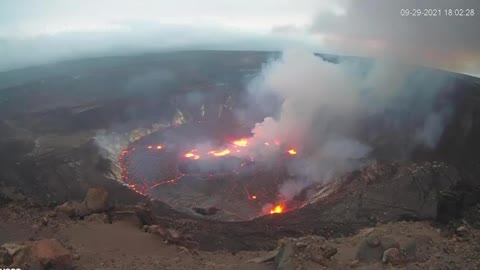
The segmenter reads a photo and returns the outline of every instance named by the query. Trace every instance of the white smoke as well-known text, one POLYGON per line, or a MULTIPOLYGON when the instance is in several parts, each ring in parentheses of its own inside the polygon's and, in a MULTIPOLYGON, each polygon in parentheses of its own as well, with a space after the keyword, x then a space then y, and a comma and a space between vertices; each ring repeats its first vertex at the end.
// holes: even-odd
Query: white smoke
MULTIPOLYGON (((291 199, 313 183, 324 183, 344 174, 360 168, 375 158, 371 154, 375 149, 375 141, 386 130, 395 134, 398 132, 409 133, 403 128, 416 124, 416 136, 405 138, 404 146, 398 152, 409 151, 418 144, 433 148, 439 140, 449 114, 444 112, 449 109, 438 112, 433 109, 435 97, 443 81, 435 79, 438 85, 432 84, 432 76, 423 74, 408 67, 384 61, 368 69, 363 66, 357 68, 354 63, 344 62, 336 64, 325 61, 309 52, 296 50, 290 50, 283 53, 281 57, 267 65, 251 85, 249 91, 252 98, 265 96, 265 93, 272 93, 282 101, 278 115, 268 116, 263 121, 256 124, 252 131, 253 135, 252 144, 258 144, 275 139, 298 149, 299 153, 297 160, 289 166, 289 172, 292 178, 280 187, 280 195, 286 199, 291 199), (367 118, 379 118, 378 127, 367 128, 359 125, 367 118), (416 74, 419 78, 411 79, 412 74, 416 74)), ((392 156, 402 155, 392 148, 392 156)))
POLYGON ((416 139, 430 148, 433 148, 439 141, 443 132, 445 123, 445 119, 449 117, 451 113, 450 108, 446 108, 445 110, 438 112, 433 112, 428 115, 424 122, 423 126, 417 130, 416 139))
POLYGON ((95 135, 94 140, 98 147, 102 156, 112 161, 116 162, 122 151, 127 148, 130 142, 128 134, 122 134, 114 132, 109 132, 102 130, 95 135))
POLYGON ((111 162, 111 169, 115 180, 121 180, 122 168, 119 162, 119 157, 122 151, 127 148, 129 143, 129 139, 128 135, 121 134, 114 132, 108 132, 104 130, 100 130, 94 137, 94 141, 98 148, 100 154, 111 162))
POLYGON ((322 109, 331 112, 344 112, 351 111, 356 103, 355 82, 347 78, 339 66, 322 61, 307 51, 284 51, 282 58, 264 69, 262 75, 263 80, 261 85, 255 85, 255 89, 250 89, 251 92, 270 90, 277 94, 283 101, 278 118, 267 117, 262 123, 257 124, 253 130, 254 138, 260 138, 263 142, 267 138, 280 138, 284 141, 297 145, 306 141, 317 113, 322 109))

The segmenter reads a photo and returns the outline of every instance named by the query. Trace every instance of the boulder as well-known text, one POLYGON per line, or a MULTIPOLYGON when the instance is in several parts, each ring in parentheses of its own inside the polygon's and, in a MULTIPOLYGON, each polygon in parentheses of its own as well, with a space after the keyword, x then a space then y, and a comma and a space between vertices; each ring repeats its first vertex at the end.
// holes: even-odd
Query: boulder
POLYGON ((71 202, 65 202, 64 204, 60 205, 55 208, 56 213, 58 213, 62 215, 64 215, 71 218, 75 216, 76 214, 75 208, 71 202))
POLYGON ((425 262, 430 258, 431 254, 432 238, 425 236, 417 236, 405 244, 401 251, 404 255, 406 260, 408 261, 425 262))
POLYGON ((81 218, 86 216, 92 213, 94 211, 92 211, 86 207, 86 203, 84 202, 73 202, 72 205, 74 209, 76 218, 77 217, 79 217, 81 218))
POLYGON ((103 188, 90 188, 87 192, 87 193, 84 199, 85 206, 91 211, 94 212, 102 212, 107 210, 108 208, 108 191, 107 191, 103 188))
POLYGON ((29 262, 30 256, 30 249, 28 245, 24 243, 7 243, 3 245, 2 244, 2 249, 6 251, 13 261, 11 265, 19 266, 23 266, 29 262))
POLYGON ((27 246, 23 244, 17 243, 7 243, 3 245, 2 244, 2 249, 6 250, 9 255, 13 256, 22 250, 26 248, 27 248, 27 246))
POLYGON ((380 238, 376 235, 369 235, 366 240, 368 245, 372 247, 376 247, 380 245, 380 238))
POLYGON ((324 246, 323 248, 322 246, 322 255, 325 259, 329 259, 338 253, 338 249, 333 247, 328 246, 324 246))
POLYGON ((417 258, 417 242, 414 240, 408 241, 402 249, 402 253, 404 254, 405 258, 405 260, 410 261, 415 261, 417 258))
POLYGON ((69 251, 60 244, 57 240, 53 239, 43 239, 36 241, 32 242, 31 246, 31 250, 33 258, 40 262, 44 266, 54 267, 62 269, 67 269, 71 268, 72 264, 72 257, 69 251))
POLYGON ((12 256, 8 253, 6 249, 2 248, 0 250, 0 266, 8 266, 12 264, 13 263, 13 259, 12 256))
POLYGON ((388 237, 380 237, 374 234, 371 234, 362 242, 360 244, 357 251, 356 258, 358 261, 368 263, 376 262, 380 262, 382 259, 385 250, 392 248, 400 249, 399 243, 395 239, 388 237))
POLYGON ((387 263, 389 263, 395 266, 396 265, 400 265, 406 262, 402 254, 398 248, 388 248, 383 254, 382 258, 382 262, 387 263))
POLYGON ((368 239, 365 239, 359 244, 356 255, 356 259, 361 262, 368 263, 377 262, 381 261, 383 254, 384 250, 385 250, 380 244, 380 242, 377 246, 373 246, 369 243, 368 239))
POLYGON ((66 202, 63 204, 56 207, 55 210, 56 214, 66 216, 70 218, 83 217, 88 215, 92 213, 94 211, 89 210, 87 207, 85 202, 77 202, 73 201, 75 202, 66 202))

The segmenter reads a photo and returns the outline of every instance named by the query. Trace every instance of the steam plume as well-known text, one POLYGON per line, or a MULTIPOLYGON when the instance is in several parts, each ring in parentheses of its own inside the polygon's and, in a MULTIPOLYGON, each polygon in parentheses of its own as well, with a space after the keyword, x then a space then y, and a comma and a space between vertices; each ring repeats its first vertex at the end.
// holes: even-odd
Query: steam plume
POLYGON ((280 187, 280 194, 287 199, 291 199, 306 187, 314 183, 322 183, 366 165, 369 161, 380 157, 374 153, 387 149, 389 155, 394 158, 401 158, 407 155, 416 147, 434 148, 440 138, 451 111, 450 104, 444 104, 440 109, 436 107, 438 93, 449 82, 449 78, 421 69, 384 62, 378 62, 370 66, 360 62, 344 61, 337 64, 325 61, 309 52, 296 50, 284 51, 280 58, 271 62, 252 83, 249 92, 253 99, 265 96, 267 92, 282 100, 278 114, 269 116, 254 126, 252 142, 260 143, 268 140, 277 139, 300 150, 300 154, 295 163, 291 164, 289 169, 292 179, 280 187), (385 136, 390 138, 391 144, 382 145, 378 142, 385 136), (409 134, 404 137, 397 134, 409 134))

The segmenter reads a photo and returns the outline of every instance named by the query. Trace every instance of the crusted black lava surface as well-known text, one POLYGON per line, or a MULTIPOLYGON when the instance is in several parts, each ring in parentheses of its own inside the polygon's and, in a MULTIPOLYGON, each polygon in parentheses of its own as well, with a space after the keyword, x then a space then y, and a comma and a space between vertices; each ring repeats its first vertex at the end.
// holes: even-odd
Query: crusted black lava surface
MULTIPOLYGON (((278 194, 279 186, 287 180, 291 179, 286 166, 294 157, 282 152, 272 158, 267 165, 261 162, 256 162, 253 158, 235 155, 235 151, 241 151, 245 149, 232 143, 236 139, 248 138, 249 130, 245 128, 238 128, 220 121, 213 122, 195 122, 166 128, 145 136, 131 145, 123 151, 120 157, 120 162, 122 166, 122 180, 134 190, 151 198, 158 199, 167 203, 176 209, 189 213, 196 208, 213 208, 220 209, 211 218, 230 221, 241 220, 248 220, 269 213, 268 204, 273 206, 281 201, 278 194), (214 149, 219 149, 217 155, 208 152, 214 149)), ((288 205, 282 203, 285 211, 290 211, 301 205, 303 200, 289 200, 288 205)))

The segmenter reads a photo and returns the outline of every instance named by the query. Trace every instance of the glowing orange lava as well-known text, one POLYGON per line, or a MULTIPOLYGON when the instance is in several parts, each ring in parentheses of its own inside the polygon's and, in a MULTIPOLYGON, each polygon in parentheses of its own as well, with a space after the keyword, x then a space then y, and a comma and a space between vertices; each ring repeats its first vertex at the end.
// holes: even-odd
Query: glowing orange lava
POLYGON ((243 138, 242 139, 234 141, 233 144, 237 146, 244 147, 245 147, 249 144, 248 143, 247 139, 243 138))
POLYGON ((284 212, 284 206, 282 205, 277 205, 272 209, 270 210, 270 214, 279 214, 284 212))
POLYGON ((224 149, 226 150, 218 151, 211 151, 208 153, 218 157, 220 156, 224 156, 229 154, 230 152, 230 150, 228 149, 224 149))
POLYGON ((196 154, 193 153, 193 152, 189 152, 184 155, 186 158, 193 159, 195 160, 200 159, 200 156, 196 154))
POLYGON ((291 155, 296 155, 297 153, 297 151, 296 150, 292 148, 293 149, 289 149, 287 152, 291 155))

